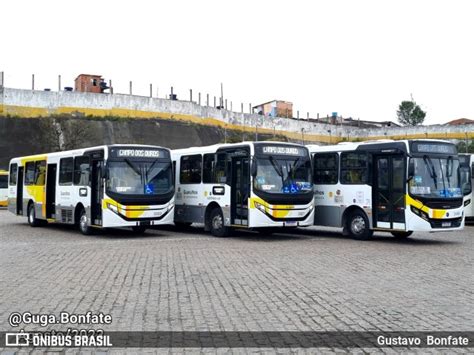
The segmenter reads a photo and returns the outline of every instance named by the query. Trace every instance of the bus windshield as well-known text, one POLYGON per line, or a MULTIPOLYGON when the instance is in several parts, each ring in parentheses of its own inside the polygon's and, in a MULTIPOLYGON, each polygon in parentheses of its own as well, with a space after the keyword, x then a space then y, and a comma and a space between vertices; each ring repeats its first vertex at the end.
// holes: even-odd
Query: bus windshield
POLYGON ((254 188, 261 191, 268 193, 300 194, 312 191, 311 174, 311 166, 309 158, 301 156, 289 157, 288 156, 282 157, 266 156, 257 158, 257 173, 254 179, 254 188))
POLYGON ((414 169, 414 173, 409 182, 410 194, 428 198, 457 198, 462 197, 461 187, 459 177, 459 161, 457 157, 447 156, 449 157, 437 157, 425 155, 421 157, 412 158, 414 169))
POLYGON ((172 168, 170 162, 161 162, 157 160, 153 161, 134 161, 127 159, 123 161, 108 161, 108 171, 107 190, 117 194, 130 195, 157 195, 169 193, 173 190, 172 168))
POLYGON ((6 175, 0 175, 0 189, 4 189, 8 188, 8 176, 6 175))

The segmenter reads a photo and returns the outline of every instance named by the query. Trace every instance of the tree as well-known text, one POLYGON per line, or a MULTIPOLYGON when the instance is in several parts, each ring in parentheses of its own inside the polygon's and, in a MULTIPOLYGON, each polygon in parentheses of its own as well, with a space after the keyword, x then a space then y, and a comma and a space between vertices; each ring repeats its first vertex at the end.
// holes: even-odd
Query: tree
POLYGON ((415 126, 423 123, 425 118, 426 114, 420 107, 420 106, 416 104, 412 96, 411 101, 402 101, 397 112, 398 121, 404 125, 415 126))

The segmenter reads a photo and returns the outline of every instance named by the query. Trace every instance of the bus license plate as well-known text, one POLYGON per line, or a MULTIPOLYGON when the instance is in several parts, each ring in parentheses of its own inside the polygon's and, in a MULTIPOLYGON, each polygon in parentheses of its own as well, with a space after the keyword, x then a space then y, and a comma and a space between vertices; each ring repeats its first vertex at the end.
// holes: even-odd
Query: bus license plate
POLYGON ((451 222, 442 222, 442 227, 451 227, 451 222))
POLYGON ((293 227, 297 226, 297 222, 295 221, 289 221, 285 223, 285 226, 289 227, 293 227))

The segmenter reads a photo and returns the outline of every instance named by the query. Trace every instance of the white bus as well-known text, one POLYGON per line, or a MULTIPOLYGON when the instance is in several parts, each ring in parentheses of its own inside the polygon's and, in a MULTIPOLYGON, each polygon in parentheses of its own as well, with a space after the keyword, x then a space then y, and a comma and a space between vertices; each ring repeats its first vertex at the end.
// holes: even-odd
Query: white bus
POLYGON ((170 153, 168 149, 155 146, 133 145, 109 145, 69 151, 21 157, 12 159, 10 164, 8 210, 17 215, 26 215, 30 225, 34 227, 50 222, 56 222, 77 225, 83 234, 91 234, 94 227, 104 228, 111 227, 130 227, 137 232, 143 232, 148 226, 173 223, 174 195, 174 188, 170 153))
POLYGON ((474 174, 474 155, 470 154, 459 154, 460 163, 461 181, 462 190, 464 197, 464 211, 466 220, 470 220, 474 219, 474 208, 473 193, 472 189, 474 174))
POLYGON ((8 172, 4 170, 0 170, 0 207, 7 207, 8 195, 8 172))
POLYGON ((224 144, 176 150, 172 150, 172 158, 176 173, 176 196, 175 225, 185 226, 195 223, 204 224, 206 230, 211 232, 214 236, 225 237, 232 228, 250 228, 263 231, 259 228, 281 227, 311 226, 314 218, 310 155, 306 147, 295 144, 272 142, 244 142, 233 144, 224 144))
POLYGON ((463 200, 459 175, 459 160, 456 146, 448 142, 437 140, 408 140, 394 141, 384 140, 358 143, 345 143, 329 146, 308 146, 313 158, 315 199, 315 225, 343 227, 345 233, 357 239, 370 239, 374 230, 390 232, 396 238, 407 238, 415 231, 446 231, 464 228, 463 200))

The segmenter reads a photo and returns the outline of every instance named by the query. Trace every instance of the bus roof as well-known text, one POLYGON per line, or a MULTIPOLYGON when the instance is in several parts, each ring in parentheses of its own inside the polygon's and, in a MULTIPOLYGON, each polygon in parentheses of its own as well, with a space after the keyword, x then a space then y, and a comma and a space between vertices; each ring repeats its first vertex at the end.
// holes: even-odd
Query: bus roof
POLYGON ((85 153, 83 152, 102 149, 114 147, 134 147, 153 148, 157 148, 169 150, 169 149, 164 147, 152 145, 132 144, 111 144, 109 145, 105 145, 89 147, 72 150, 63 151, 47 153, 38 154, 26 156, 21 156, 12 158, 11 161, 16 160, 25 159, 29 160, 33 160, 37 158, 44 158, 45 156, 52 157, 58 157, 85 153))
POLYGON ((242 141, 244 142, 232 143, 224 143, 205 146, 201 146, 186 148, 176 149, 172 149, 171 152, 175 154, 184 154, 188 153, 195 152, 196 154, 204 152, 210 152, 215 151, 220 148, 235 147, 243 145, 268 144, 273 144, 293 146, 299 146, 303 147, 303 145, 296 143, 287 142, 271 141, 242 141))
POLYGON ((408 142, 416 141, 425 142, 430 142, 445 143, 454 144, 448 141, 436 139, 424 139, 400 140, 383 139, 379 140, 371 140, 359 142, 342 142, 338 144, 321 146, 319 145, 305 145, 311 153, 320 152, 346 151, 355 150, 360 147, 375 145, 379 145, 384 146, 384 145, 391 146, 402 143, 408 148, 408 142))

